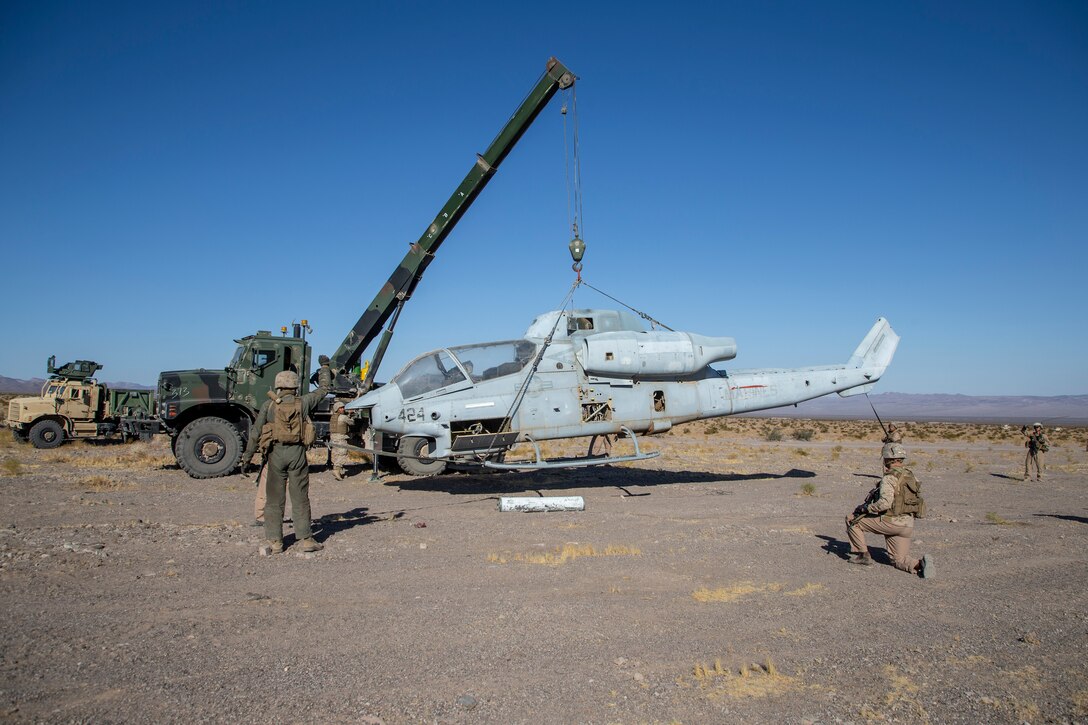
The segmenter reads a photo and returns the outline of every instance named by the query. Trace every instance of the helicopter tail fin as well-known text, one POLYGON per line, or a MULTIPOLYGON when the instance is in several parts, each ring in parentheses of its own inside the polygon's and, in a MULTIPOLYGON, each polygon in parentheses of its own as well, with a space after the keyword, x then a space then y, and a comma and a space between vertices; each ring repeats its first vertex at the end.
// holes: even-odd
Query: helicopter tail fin
POLYGON ((862 369, 867 383, 839 392, 839 396, 846 397, 869 392, 875 383, 883 374, 894 357, 900 338, 894 331, 886 319, 878 318, 874 325, 860 343, 847 363, 847 368, 862 369))

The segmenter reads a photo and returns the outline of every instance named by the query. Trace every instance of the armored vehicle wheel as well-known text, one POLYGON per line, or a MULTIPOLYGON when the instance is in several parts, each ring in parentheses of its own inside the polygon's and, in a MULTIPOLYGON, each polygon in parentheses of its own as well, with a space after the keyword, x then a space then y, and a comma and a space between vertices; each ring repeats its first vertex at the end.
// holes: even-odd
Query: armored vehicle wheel
POLYGON ((432 443, 429 439, 421 437, 405 437, 400 439, 398 447, 399 456, 397 461, 402 470, 407 474, 420 477, 438 475, 446 469, 446 462, 441 460, 433 460, 425 457, 433 449, 432 443), (407 458, 402 456, 414 456, 423 458, 407 458))
POLYGON ((63 427, 56 421, 52 420, 42 420, 37 423, 30 429, 29 436, 30 441, 35 448, 44 449, 50 449, 55 448, 63 444, 65 440, 65 435, 63 427))
POLYGON ((12 428, 11 430, 12 436, 15 442, 26 444, 29 440, 28 433, 12 428))
POLYGON ((242 443, 240 434, 236 426, 227 420, 216 417, 199 418, 186 426, 176 438, 175 455, 179 466, 192 477, 198 479, 214 478, 227 475, 238 466, 242 451, 242 443))

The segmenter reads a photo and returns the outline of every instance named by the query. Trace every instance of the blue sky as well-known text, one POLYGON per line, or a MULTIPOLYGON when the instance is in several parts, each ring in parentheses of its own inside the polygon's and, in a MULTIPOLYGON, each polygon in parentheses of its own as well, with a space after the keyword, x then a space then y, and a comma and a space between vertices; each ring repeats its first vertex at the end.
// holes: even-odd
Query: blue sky
MULTIPOLYGON (((1042 395, 1088 393, 1085 273, 1088 263, 1088 6, 1078 2, 881 3, 857 2, 507 4, 503 3, 7 3, 0 4, 0 242, 5 268, 0 374, 20 378, 43 376, 45 357, 98 359, 104 379, 153 383, 160 370, 225 365, 236 337, 308 317, 316 351, 331 352, 536 80, 552 54, 577 73, 587 281, 678 329, 738 339, 737 368, 844 362, 876 317, 886 316, 904 340, 878 391, 1042 395)), ((416 354, 438 346, 519 337, 535 314, 558 306, 571 282, 562 124, 557 99, 538 119, 440 251, 405 311, 380 379, 416 354)), ((584 287, 576 296, 578 306, 613 306, 584 287)))

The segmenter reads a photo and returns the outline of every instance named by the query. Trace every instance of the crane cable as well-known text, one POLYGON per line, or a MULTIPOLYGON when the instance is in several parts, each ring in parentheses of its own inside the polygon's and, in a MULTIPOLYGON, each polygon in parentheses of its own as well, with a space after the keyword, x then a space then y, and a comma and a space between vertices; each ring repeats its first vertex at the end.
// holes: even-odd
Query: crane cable
POLYGON ((583 280, 582 284, 621 305, 650 323, 652 327, 660 327, 666 330, 674 331, 674 329, 657 320, 648 314, 629 305, 583 280))
POLYGON ((564 172, 567 197, 567 219, 572 239, 569 246, 574 262, 572 268, 580 280, 582 267, 581 261, 585 246, 581 238, 583 232, 584 222, 580 154, 579 127, 576 90, 573 86, 566 91, 568 100, 563 103, 560 112, 563 118, 564 156, 564 172), (567 120, 568 108, 571 112, 572 119, 569 130, 567 120))
POLYGON ((531 380, 537 371, 547 349, 550 345, 560 322, 565 316, 562 311, 573 297, 575 290, 584 282, 579 278, 571 286, 559 307, 560 312, 556 317, 552 327, 536 354, 529 371, 516 394, 497 431, 492 434, 492 441, 486 448, 491 448, 495 443, 499 435, 510 431, 513 417, 523 401, 531 380))

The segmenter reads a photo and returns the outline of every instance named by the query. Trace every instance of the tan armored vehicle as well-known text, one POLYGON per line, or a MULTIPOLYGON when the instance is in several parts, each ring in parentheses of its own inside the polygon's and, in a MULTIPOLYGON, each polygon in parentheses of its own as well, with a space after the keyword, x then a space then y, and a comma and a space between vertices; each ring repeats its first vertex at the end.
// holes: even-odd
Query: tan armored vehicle
POLYGON ((153 390, 110 389, 90 376, 103 367, 94 361, 81 360, 56 368, 55 356, 48 359, 47 370, 51 376, 43 385, 40 396, 15 398, 10 401, 7 422, 16 440, 22 442, 30 441, 36 448, 55 448, 70 439, 102 439, 120 435, 125 440, 136 438, 148 439, 159 429, 159 422, 153 418, 153 390))

